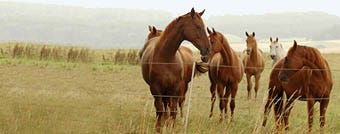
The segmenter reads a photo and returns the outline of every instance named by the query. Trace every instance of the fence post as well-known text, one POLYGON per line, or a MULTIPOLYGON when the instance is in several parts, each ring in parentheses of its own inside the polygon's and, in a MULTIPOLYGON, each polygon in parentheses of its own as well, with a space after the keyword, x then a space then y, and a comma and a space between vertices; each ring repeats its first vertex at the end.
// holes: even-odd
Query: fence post
POLYGON ((192 72, 190 86, 189 91, 189 95, 187 107, 186 117, 185 121, 185 125, 184 128, 185 126, 184 132, 185 134, 187 133, 188 121, 189 115, 190 105, 192 93, 193 83, 195 71, 196 64, 197 63, 193 62, 192 72))

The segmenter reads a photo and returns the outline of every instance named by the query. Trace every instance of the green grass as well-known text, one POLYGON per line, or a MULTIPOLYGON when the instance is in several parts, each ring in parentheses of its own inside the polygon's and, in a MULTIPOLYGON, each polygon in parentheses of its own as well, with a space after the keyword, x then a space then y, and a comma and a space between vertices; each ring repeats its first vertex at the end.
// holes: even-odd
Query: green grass
MULTIPOLYGON (((0 133, 81 133, 155 133, 154 127, 155 121, 155 110, 153 104, 153 99, 147 85, 143 80, 139 66, 127 65, 114 65, 111 63, 103 63, 99 62, 91 63, 71 63, 51 61, 39 61, 27 59, 10 59, 5 58, 0 60, 0 133)), ((219 124, 219 116, 218 99, 215 104, 214 115, 212 119, 208 119, 210 107, 210 93, 209 89, 210 83, 206 73, 194 79, 193 84, 192 98, 189 117, 188 133, 271 133, 275 132, 273 112, 272 112, 266 127, 261 126, 263 115, 264 102, 267 95, 268 79, 270 70, 266 69, 262 75, 261 84, 257 101, 252 98, 249 102, 246 98, 246 81, 244 77, 239 87, 236 99, 235 121, 230 123, 228 118, 219 124)), ((338 119, 340 110, 337 106, 337 102, 340 101, 339 90, 340 85, 338 76, 340 75, 340 54, 326 54, 325 56, 333 69, 334 87, 331 95, 331 99, 326 116, 326 127, 321 131, 318 125, 319 121, 319 104, 316 105, 314 119, 313 132, 340 133, 340 120, 338 119)), ((290 120, 290 133, 307 133, 307 107, 305 102, 297 101, 291 113, 290 120)), ((183 119, 178 115, 176 122, 176 127, 172 130, 163 127, 163 132, 168 133, 184 133, 184 126, 183 119)), ((267 60, 266 68, 271 66, 270 60, 267 60)))

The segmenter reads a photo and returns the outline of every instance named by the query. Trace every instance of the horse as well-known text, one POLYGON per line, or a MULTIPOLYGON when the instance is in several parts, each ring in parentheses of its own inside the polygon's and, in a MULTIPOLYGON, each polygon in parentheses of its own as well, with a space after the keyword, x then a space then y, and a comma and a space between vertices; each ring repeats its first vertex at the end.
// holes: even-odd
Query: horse
POLYGON ((220 101, 220 105, 219 105, 221 113, 220 122, 222 121, 224 116, 227 112, 227 108, 229 96, 231 95, 230 107, 231 111, 231 120, 232 122, 234 117, 235 101, 235 97, 238 89, 238 85, 241 81, 243 76, 244 70, 242 62, 238 55, 230 46, 226 38, 220 32, 216 32, 214 28, 212 32, 208 27, 207 29, 209 36, 211 47, 210 52, 212 57, 209 63, 209 78, 211 83, 210 90, 212 96, 211 99, 211 109, 209 117, 211 118, 213 114, 213 108, 216 97, 215 93, 217 87, 217 91, 220 101))
POLYGON ((272 60, 272 66, 274 66, 278 61, 284 57, 285 57, 286 53, 286 52, 283 47, 281 43, 279 43, 279 40, 277 36, 275 41, 274 42, 271 36, 270 39, 270 56, 272 60))
POLYGON ((243 62, 245 69, 244 73, 245 72, 247 80, 247 87, 248 95, 248 99, 250 99, 251 95, 252 82, 251 79, 252 76, 255 76, 255 99, 257 98, 257 94, 259 86, 259 81, 265 65, 265 61, 262 50, 258 49, 257 41, 256 41, 254 31, 250 36, 246 31, 247 40, 246 38, 247 48, 243 54, 243 62))
MULTIPOLYGON (((148 28, 149 30, 149 34, 147 36, 146 41, 148 41, 153 38, 158 37, 164 32, 161 30, 156 29, 156 27, 154 26, 150 26, 149 24, 148 28)), ((142 49, 139 51, 138 56, 140 60, 142 56, 146 48, 146 46, 147 48, 149 44, 145 44, 147 45, 144 45, 142 49)))
MULTIPOLYGON (((193 67, 192 64, 187 64, 195 62, 194 55, 192 51, 192 50, 187 47, 183 46, 180 46, 178 50, 179 54, 180 53, 183 60, 185 64, 184 63, 185 69, 184 67, 186 73, 185 74, 186 78, 184 79, 185 81, 180 93, 181 93, 181 97, 180 97, 178 102, 180 110, 181 117, 183 117, 183 106, 185 99, 185 95, 187 91, 188 87, 188 83, 191 81, 192 67, 193 67)), ((150 32, 147 37, 147 40, 149 40, 153 38, 158 37, 163 33, 163 30, 158 29, 154 26, 150 26, 148 27, 150 32)), ((196 62, 195 70, 194 72, 194 76, 195 76, 200 73, 204 73, 208 70, 202 66, 202 64, 196 62)), ((142 55, 146 47, 146 44, 140 52, 140 59, 142 55)))
POLYGON ((316 102, 320 102, 320 127, 323 128, 325 124, 325 114, 329 103, 330 95, 333 85, 332 74, 330 68, 326 59, 324 59, 320 52, 315 48, 306 46, 298 45, 294 39, 294 45, 290 48, 286 57, 280 60, 278 64, 274 65, 276 69, 273 69, 270 77, 269 90, 267 101, 264 112, 265 116, 263 123, 265 127, 268 114, 272 105, 274 104, 274 109, 277 121, 279 125, 284 123, 285 129, 289 129, 289 121, 288 121, 291 109, 293 108, 292 103, 297 100, 307 101, 308 119, 308 123, 309 131, 311 131, 313 120, 314 108, 313 108, 316 102), (283 93, 285 93, 287 99, 285 105, 283 105, 283 93), (279 118, 282 114, 283 119, 279 118))
MULTIPOLYGON (((201 17, 205 10, 199 13, 195 12, 193 7, 190 12, 179 17, 170 22, 161 35, 147 41, 145 45, 147 46, 141 58, 141 68, 144 81, 149 85, 151 94, 154 98, 154 105, 156 109, 156 116, 157 120, 155 126, 158 133, 161 129, 161 119, 162 115, 166 110, 167 106, 170 106, 170 118, 167 119, 173 127, 176 118, 178 98, 182 97, 180 90, 183 87, 184 79, 189 76, 185 73, 185 64, 183 59, 178 51, 181 43, 185 40, 192 42, 194 46, 200 50, 201 58, 202 62, 207 62, 209 59, 209 51, 210 43, 205 30, 203 21, 201 17)), ((187 64, 191 65, 194 63, 189 63, 187 64)))
POLYGON ((163 30, 156 29, 156 27, 154 26, 148 26, 149 32, 150 32, 147 37, 147 40, 149 40, 155 37, 159 37, 163 32, 163 30))

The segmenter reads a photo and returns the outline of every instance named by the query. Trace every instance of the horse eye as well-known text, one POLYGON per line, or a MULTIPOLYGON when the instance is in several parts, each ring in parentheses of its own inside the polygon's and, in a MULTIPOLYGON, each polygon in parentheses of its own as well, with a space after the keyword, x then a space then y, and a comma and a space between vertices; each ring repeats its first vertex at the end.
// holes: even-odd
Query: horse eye
POLYGON ((214 45, 214 42, 211 41, 211 45, 214 45))
POLYGON ((201 27, 197 25, 196 26, 197 29, 201 29, 201 27))
POLYGON ((278 46, 275 47, 278 48, 278 46))

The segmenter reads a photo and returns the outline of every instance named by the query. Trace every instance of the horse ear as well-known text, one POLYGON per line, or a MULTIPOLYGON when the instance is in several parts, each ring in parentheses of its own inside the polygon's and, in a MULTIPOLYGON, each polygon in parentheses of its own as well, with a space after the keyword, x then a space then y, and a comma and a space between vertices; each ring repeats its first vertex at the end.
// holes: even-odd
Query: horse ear
POLYGON ((274 42, 278 42, 279 38, 278 40, 278 37, 276 37, 276 41, 274 42))
POLYGON ((157 30, 153 25, 153 29, 152 33, 155 34, 156 34, 157 30))
POLYGON ((205 10, 205 9, 198 14, 201 16, 204 14, 205 10))
POLYGON ((294 41, 293 49, 294 51, 297 47, 297 43, 295 39, 294 41))
POLYGON ((209 35, 210 34, 212 33, 210 29, 207 27, 207 31, 209 35))
POLYGON ((191 14, 190 12, 192 18, 193 18, 196 12, 195 11, 193 7, 191 10, 191 14))
POLYGON ((176 20, 178 23, 182 17, 183 16, 179 16, 176 20))
POLYGON ((246 31, 245 33, 248 38, 249 36, 249 35, 246 31))
POLYGON ((214 36, 215 34, 216 36, 216 32, 214 28, 212 28, 214 36))
POLYGON ((149 25, 148 28, 151 33, 152 31, 152 26, 149 25))
POLYGON ((254 33, 253 31, 252 36, 255 37, 255 32, 254 33))
POLYGON ((270 42, 272 42, 272 37, 270 37, 270 42))

